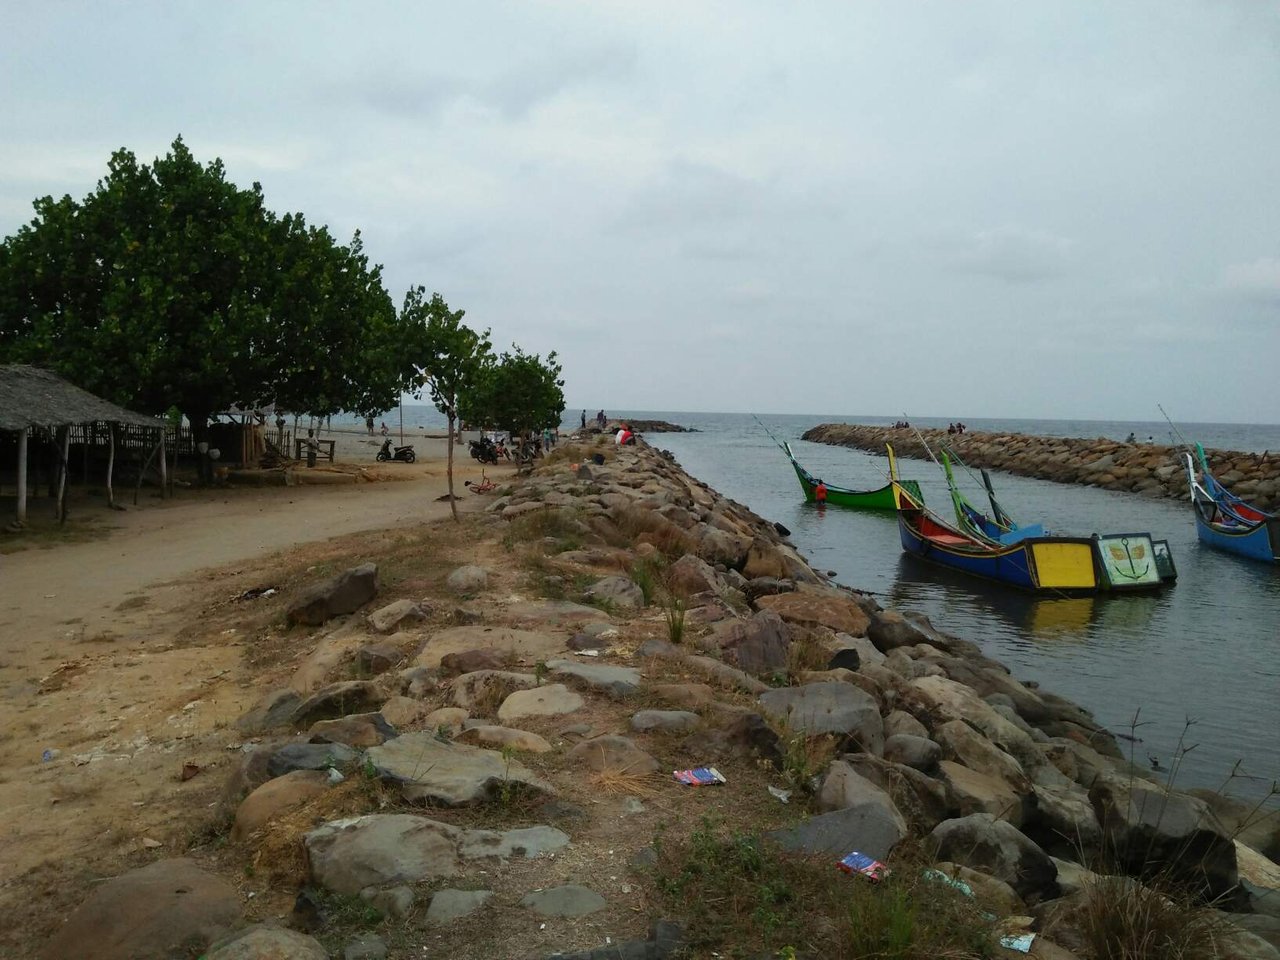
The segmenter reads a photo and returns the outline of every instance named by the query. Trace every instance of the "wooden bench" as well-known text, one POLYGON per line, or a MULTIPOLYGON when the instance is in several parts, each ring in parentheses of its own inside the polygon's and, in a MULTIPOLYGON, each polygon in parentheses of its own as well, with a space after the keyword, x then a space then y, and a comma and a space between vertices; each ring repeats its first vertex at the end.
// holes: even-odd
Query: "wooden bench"
POLYGON ((315 445, 317 459, 325 459, 333 463, 336 441, 314 438, 295 438, 295 460, 303 461, 308 445, 315 445))

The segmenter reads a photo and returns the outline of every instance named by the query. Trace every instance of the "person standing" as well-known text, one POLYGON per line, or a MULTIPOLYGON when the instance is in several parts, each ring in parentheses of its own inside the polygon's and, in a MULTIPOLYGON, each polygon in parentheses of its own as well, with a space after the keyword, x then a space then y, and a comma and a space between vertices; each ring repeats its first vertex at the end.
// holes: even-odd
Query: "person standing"
POLYGON ((814 488, 815 501, 820 505, 825 505, 827 501, 828 489, 822 480, 818 479, 814 488))
POLYGON ((585 409, 583 409, 581 413, 581 429, 585 430, 587 421, 585 409))

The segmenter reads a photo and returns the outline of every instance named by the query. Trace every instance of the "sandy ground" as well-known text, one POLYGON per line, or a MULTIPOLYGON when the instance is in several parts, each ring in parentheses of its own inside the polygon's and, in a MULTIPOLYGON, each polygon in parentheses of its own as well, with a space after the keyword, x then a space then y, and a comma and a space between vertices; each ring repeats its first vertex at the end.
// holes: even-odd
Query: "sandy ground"
MULTIPOLYGON (((212 803, 223 779, 217 773, 183 782, 178 774, 189 759, 203 769, 221 765, 217 753, 235 745, 234 720, 262 693, 246 679, 244 640, 219 627, 210 595, 228 600, 246 587, 245 578, 271 576, 267 557, 297 555, 299 547, 339 536, 419 524, 448 515, 442 443, 414 437, 419 463, 377 465, 407 481, 181 492, 172 500, 144 499, 139 507, 108 515, 109 530, 98 539, 0 555, 0 811, 0 916, 13 895, 32 896, 32 876, 78 864, 91 872, 111 857, 149 849, 157 836, 174 849, 175 793, 212 803)), ((377 444, 353 435, 341 438, 340 455, 370 467, 377 444)), ((460 458, 455 467, 455 486, 481 475, 479 464, 460 458)), ((459 507, 477 509, 489 500, 465 494, 459 507)), ((514 470, 505 466, 487 471, 500 481, 514 470)))

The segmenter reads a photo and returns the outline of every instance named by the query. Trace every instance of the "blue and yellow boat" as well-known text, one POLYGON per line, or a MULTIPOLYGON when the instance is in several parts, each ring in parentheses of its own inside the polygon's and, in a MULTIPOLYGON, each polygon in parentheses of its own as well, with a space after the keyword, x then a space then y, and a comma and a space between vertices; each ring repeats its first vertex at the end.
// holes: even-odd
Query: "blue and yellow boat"
POLYGON ((1196 456, 1200 470, 1189 453, 1184 456, 1199 540, 1210 546, 1256 560, 1273 563, 1280 562, 1280 517, 1251 505, 1222 486, 1210 472, 1203 447, 1196 443, 1196 456))
POLYGON ((1119 534, 1085 537, 1050 536, 1037 527, 1013 530, 999 536, 986 536, 953 526, 938 518, 897 481, 896 456, 888 445, 891 484, 894 489, 902 547, 906 553, 960 572, 1034 593, 1057 596, 1157 590, 1177 577, 1166 541, 1154 541, 1148 533, 1119 534))

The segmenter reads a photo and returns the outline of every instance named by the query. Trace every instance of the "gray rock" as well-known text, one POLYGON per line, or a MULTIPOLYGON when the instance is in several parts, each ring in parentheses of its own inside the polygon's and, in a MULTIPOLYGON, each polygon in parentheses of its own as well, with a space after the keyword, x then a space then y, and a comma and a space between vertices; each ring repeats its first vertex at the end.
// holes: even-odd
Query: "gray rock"
POLYGON ((427 614, 418 603, 408 599, 401 599, 386 605, 376 610, 369 615, 368 620, 373 629, 380 633, 391 633, 405 623, 410 622, 420 622, 426 619, 427 614))
POLYGON ((640 671, 634 668, 580 663, 569 660, 549 660, 547 666, 552 676, 571 676, 586 683, 590 686, 616 695, 627 695, 635 692, 641 681, 640 671))
POLYGON ((347 570, 332 579, 308 588, 289 605, 286 616, 289 623, 317 626, 334 617, 353 612, 374 598, 377 592, 377 564, 368 563, 347 570))
POLYGON ((156 861, 96 885, 91 892, 46 941, 39 955, 42 960, 63 960, 86 957, 86 945, 94 945, 93 960, 166 960, 191 945, 201 949, 241 924, 241 901, 237 891, 222 880, 204 871, 192 860, 181 858, 156 861))
POLYGON ((320 943, 310 936, 293 930, 264 924, 251 927, 213 945, 204 956, 206 960, 285 960, 328 960, 328 953, 320 943))
POLYGON ((907 823, 886 791, 857 772, 846 761, 836 760, 831 763, 818 794, 817 801, 820 810, 833 811, 868 805, 879 805, 888 818, 896 824, 903 835, 907 832, 907 823))
POLYGON ((541 916, 552 917, 576 917, 589 915, 606 908, 607 904, 603 897, 586 887, 571 884, 530 893, 520 900, 521 906, 531 910, 541 916))
POLYGON ((939 744, 927 738, 906 734, 897 734, 886 738, 884 746, 884 756, 886 760, 903 764, 923 772, 929 772, 935 769, 942 755, 942 749, 939 744))
POLYGON ((343 953, 343 960, 385 960, 387 953, 387 947, 384 941, 375 934, 362 934, 345 946, 343 953))
POLYGON ((360 891, 360 897, 386 916, 402 919, 408 916, 412 909, 415 901, 415 894, 409 886, 395 886, 383 889, 370 887, 360 891))
POLYGON ((1029 822, 1023 826, 1024 832, 1034 832, 1043 847, 1050 852, 1058 851, 1067 856, 1079 857, 1081 852, 1095 853, 1101 849, 1101 828, 1095 811, 1085 791, 1072 784, 1066 787, 1044 786, 1038 784, 1033 787, 1035 803, 1029 822))
POLYGON ((883 752, 883 727, 877 704, 873 698, 860 688, 837 680, 767 691, 757 698, 766 712, 786 722, 792 730, 810 736, 829 734, 853 735, 863 749, 878 756, 883 752))
POLYGON ((375 676, 386 672, 401 663, 405 658, 404 653, 397 647, 389 643, 378 643, 364 646, 357 651, 357 665, 362 675, 375 676))
POLYGON ((432 898, 425 917, 428 922, 441 924, 470 915, 482 907, 485 902, 492 897, 493 892, 488 890, 467 890, 446 889, 435 892, 432 898))
POLYGON ((481 700, 496 697, 500 700, 515 690, 533 688, 537 686, 537 678, 533 675, 501 670, 479 670, 464 674, 454 679, 451 684, 454 702, 458 706, 469 710, 476 706, 481 700))
POLYGON ((939 762, 938 777, 946 787, 948 803, 951 809, 961 816, 977 813, 988 813, 1019 827, 1023 826, 1025 811, 1022 797, 1003 779, 981 773, 949 760, 939 762))
POLYGON ((1100 778, 1089 791, 1089 798, 1097 812, 1108 845, 1129 873, 1141 877, 1153 862, 1177 881, 1225 907, 1244 901, 1238 885, 1237 855, 1234 843, 1205 802, 1191 796, 1168 791, 1160 785, 1113 776, 1100 778))
POLYGON ((312 743, 340 743, 356 748, 361 748, 378 745, 398 736, 398 732, 385 719, 380 713, 355 714, 332 720, 317 721, 307 732, 312 743))
POLYGON ((555 852, 567 846, 570 841, 569 836, 560 830, 543 825, 500 832, 485 830, 468 830, 460 837, 459 854, 464 859, 478 859, 488 857, 495 857, 503 859, 520 856, 526 859, 536 859, 546 854, 555 852))
POLYGON ((648 938, 644 940, 629 940, 618 943, 610 943, 594 949, 565 954, 557 952, 546 960, 668 960, 677 956, 683 956, 687 941, 682 930, 677 924, 658 919, 651 927, 648 938))
POLYGON ((665 732, 687 732, 697 727, 701 721, 697 714, 685 711, 643 710, 636 713, 631 719, 632 729, 638 732, 660 731, 665 732))
POLYGON ((599 579, 584 593, 587 599, 611 603, 622 609, 638 609, 645 605, 644 594, 640 587, 628 577, 617 575, 599 579))
POLYGON ((1058 893, 1056 866, 1043 850, 1011 824, 986 813, 980 813, 942 822, 930 834, 928 840, 937 858, 961 864, 985 872, 1007 883, 1030 904, 1056 897, 1058 893))
POLYGON ((912 715, 901 710, 892 710, 884 719, 884 731, 886 738, 898 735, 908 735, 928 739, 929 735, 928 729, 912 715))
POLYGON ((304 842, 312 880, 319 885, 340 894, 354 895, 366 888, 410 884, 439 877, 453 876, 459 868, 458 843, 462 830, 421 817, 400 814, 382 815, 374 814, 327 823, 305 835, 304 842))
POLYGON ((852 806, 815 817, 795 826, 769 832, 766 836, 784 849, 811 855, 827 854, 838 858, 856 850, 883 861, 887 860, 897 844, 907 834, 900 818, 888 813, 883 804, 875 801, 858 803, 852 806))
POLYGON ((383 778, 400 783, 401 794, 410 802, 435 803, 451 806, 469 805, 492 799, 504 789, 525 789, 548 794, 554 793, 552 786, 535 775, 518 760, 506 758, 496 751, 439 741, 432 732, 408 733, 366 752, 366 759, 383 778))
POLYGON ((677 659, 682 655, 682 651, 668 641, 660 638, 649 638, 643 642, 636 652, 636 657, 643 658, 677 659))
POLYGON ((879 651, 886 653, 898 648, 931 642, 932 636, 897 610, 882 610, 872 615, 867 631, 867 636, 879 651))
POLYGON ((340 743, 292 743, 275 750, 271 755, 267 763, 267 769, 271 778, 278 777, 296 770, 325 770, 332 767, 342 770, 348 768, 359 759, 359 751, 340 743))
POLYGON ((1016 793, 1023 796, 1030 790, 1030 782, 1023 769, 1016 759, 998 747, 967 723, 958 719, 937 725, 934 729, 933 737, 947 758, 958 762, 976 772, 1004 781, 1016 793))
POLYGON ((249 735, 259 735, 275 729, 291 725, 294 712, 302 700, 301 695, 294 690, 286 688, 272 691, 263 696, 250 710, 237 720, 236 726, 243 733, 249 735))
POLYGON ((488 573, 484 568, 473 565, 467 565, 458 568, 451 572, 446 580, 446 586, 452 592, 463 595, 476 593, 484 589, 487 585, 488 573))
POLYGON ((771 689, 764 682, 733 666, 705 656, 687 656, 684 661, 691 667, 698 670, 714 681, 722 685, 739 688, 749 693, 761 693, 771 689))
POLYGON ((747 673, 757 676, 769 676, 787 669, 790 634, 781 616, 771 610, 758 611, 750 619, 730 621, 727 628, 717 630, 717 640, 725 660, 747 673))
POLYGON ((584 762, 589 769, 638 776, 657 772, 660 767, 656 760, 638 747, 629 739, 621 736, 607 735, 588 740, 578 744, 568 754, 569 759, 584 762))
POLYGON ((297 706, 293 712, 292 721, 297 726, 309 726, 316 721, 338 718, 349 714, 376 711, 386 697, 379 687, 370 681, 342 681, 325 686, 297 706))
POLYGON ((527 717, 566 715, 584 707, 585 702, 580 695, 561 684, 551 684, 545 686, 524 690, 517 690, 504 699, 497 712, 498 719, 504 723, 508 723, 527 717))

